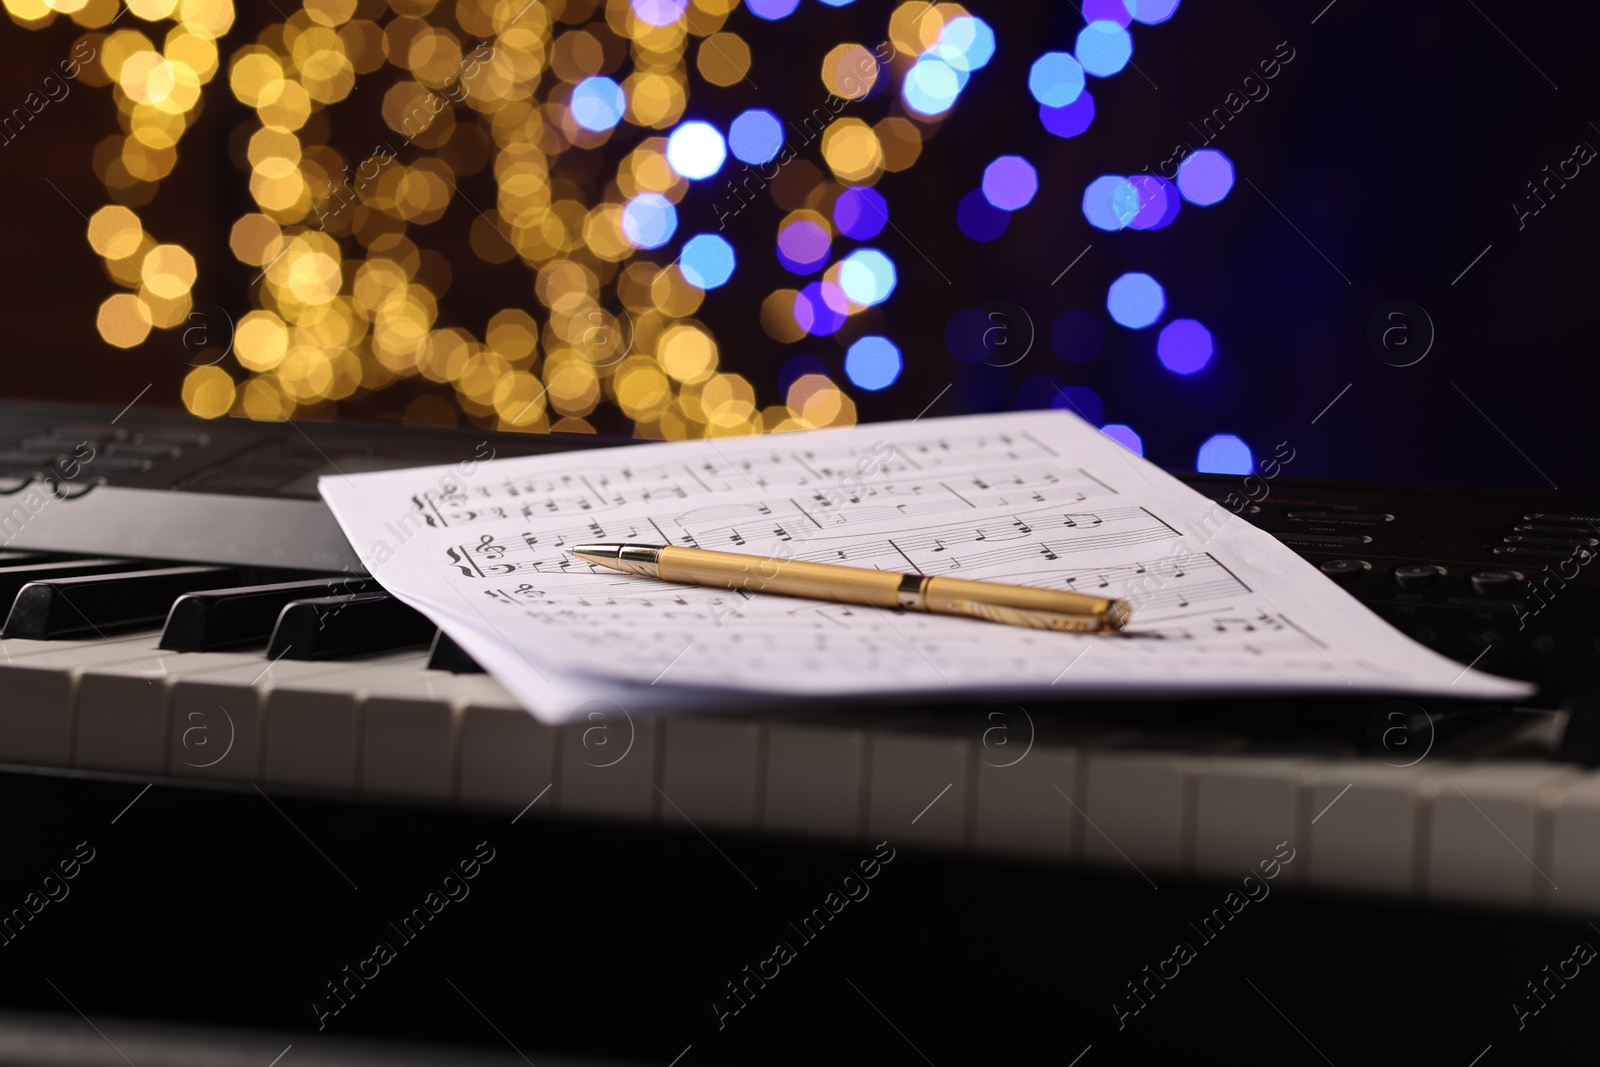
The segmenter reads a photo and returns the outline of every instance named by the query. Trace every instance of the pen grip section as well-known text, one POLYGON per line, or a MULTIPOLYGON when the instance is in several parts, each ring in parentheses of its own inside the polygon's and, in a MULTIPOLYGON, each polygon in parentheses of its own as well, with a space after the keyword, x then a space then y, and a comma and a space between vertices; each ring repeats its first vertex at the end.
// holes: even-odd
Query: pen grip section
POLYGON ((899 606, 898 591, 902 576, 893 572, 758 557, 707 550, 687 550, 669 547, 661 549, 658 561, 658 576, 663 580, 722 587, 737 591, 778 594, 890 608, 899 606))

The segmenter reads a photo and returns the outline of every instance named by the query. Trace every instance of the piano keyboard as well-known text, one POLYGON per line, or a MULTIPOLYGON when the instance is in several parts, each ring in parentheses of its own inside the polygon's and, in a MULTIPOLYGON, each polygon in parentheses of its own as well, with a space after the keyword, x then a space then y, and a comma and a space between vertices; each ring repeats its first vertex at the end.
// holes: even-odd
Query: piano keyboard
POLYGON ((1179 710, 1194 732, 1152 727, 1131 708, 1111 709, 1095 721, 1000 705, 979 708, 763 710, 758 716, 631 718, 620 709, 596 711, 588 722, 556 729, 533 720, 489 676, 429 664, 472 665, 447 645, 429 650, 430 628, 372 587, 323 578, 97 559, 79 561, 0 555, 0 581, 15 597, 0 645, 0 762, 393 801, 493 810, 531 818, 611 818, 685 827, 872 842, 1110 866, 1157 882, 1173 874, 1231 877, 1285 841, 1298 851, 1287 878, 1307 887, 1600 915, 1600 773, 1556 759, 1566 715, 1548 710, 1441 711, 1426 731, 1376 754, 1300 704, 1278 709, 1274 731, 1216 727, 1196 709, 1179 710))

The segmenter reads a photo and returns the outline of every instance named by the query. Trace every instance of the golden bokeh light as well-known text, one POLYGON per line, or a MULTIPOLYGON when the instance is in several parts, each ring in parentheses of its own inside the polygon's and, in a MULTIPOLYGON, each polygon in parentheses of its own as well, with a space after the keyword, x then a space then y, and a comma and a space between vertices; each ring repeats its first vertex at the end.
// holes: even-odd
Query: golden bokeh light
POLYGON ((119 348, 131 348, 143 343, 148 336, 152 327, 148 312, 138 297, 132 294, 123 293, 113 295, 102 302, 97 312, 96 325, 100 336, 108 343, 119 348))
POLYGON ((711 84, 724 87, 737 84, 747 76, 751 65, 751 52, 747 43, 735 33, 718 32, 706 37, 701 43, 697 52, 696 66, 700 74, 711 84))

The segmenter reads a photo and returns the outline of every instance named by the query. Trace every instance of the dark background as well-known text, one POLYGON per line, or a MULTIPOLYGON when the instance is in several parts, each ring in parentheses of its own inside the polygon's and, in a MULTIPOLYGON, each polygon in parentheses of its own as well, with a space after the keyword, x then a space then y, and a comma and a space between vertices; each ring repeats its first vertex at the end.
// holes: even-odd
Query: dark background
MULTIPOLYGON (((763 199, 728 226, 741 260, 732 282, 709 295, 697 316, 716 331, 724 369, 750 378, 760 405, 779 403, 778 367, 797 352, 820 356, 858 403, 861 421, 934 415, 1048 404, 1057 384, 1090 386, 1104 400, 1106 420, 1133 426, 1155 463, 1192 470, 1198 445, 1214 433, 1238 433, 1261 459, 1288 440, 1297 476, 1593 489, 1600 483, 1573 430, 1592 410, 1592 245, 1598 215, 1588 166, 1520 229, 1512 203, 1581 141, 1597 146, 1592 13, 1571 4, 1539 14, 1506 0, 1376 6, 1363 0, 1185 3, 1166 24, 1133 27, 1136 67, 1090 83, 1098 114, 1089 132, 1067 141, 1046 133, 1026 88, 1027 67, 1046 49, 1069 49, 1083 20, 1073 6, 972 1, 967 7, 994 26, 999 44, 912 168, 879 182, 896 226, 869 243, 895 258, 900 286, 871 327, 902 346, 906 371, 880 394, 847 384, 840 336, 781 346, 759 328, 759 299, 776 287, 799 287, 771 253, 781 209, 763 199), (1093 177, 1156 168, 1251 73, 1282 41, 1295 58, 1213 143, 1235 162, 1239 181, 1220 205, 1185 210, 1160 232, 1092 230, 1078 204, 1093 177), (1157 329, 1125 331, 1104 317, 1105 287, 1125 270, 1148 270, 1165 285, 1170 317, 1199 317, 1218 339, 1211 365, 1189 378, 1165 371, 1154 354, 1157 329), (994 243, 971 242, 955 226, 955 205, 1001 152, 1022 153, 1040 170, 1041 192, 994 243), (1014 367, 957 360, 943 342, 951 313, 998 300, 1015 305, 1009 339, 1034 345, 1014 367), (1409 368, 1388 365, 1367 342, 1369 320, 1394 299, 1421 306, 1438 334, 1427 358, 1409 368), (1092 309, 1107 322, 1107 344, 1090 363, 1066 363, 1049 345, 1049 325, 1068 308, 1092 309)), ((124 404, 153 382, 142 404, 176 407, 185 364, 164 331, 130 352, 109 348, 95 335, 94 308, 116 290, 85 240, 84 216, 108 200, 89 166, 94 144, 116 128, 108 90, 78 83, 0 151, 6 218, 0 285, 8 311, 4 395, 124 404)), ((227 226, 250 206, 243 173, 229 161, 229 134, 254 116, 231 98, 223 72, 206 89, 205 113, 180 143, 180 164, 141 216, 162 239, 184 243, 202 264, 196 297, 242 313, 251 306, 247 270, 226 252, 227 226)), ((724 26, 752 44, 754 88, 707 86, 691 68, 689 117, 725 124, 749 105, 797 118, 821 102, 820 58, 839 41, 881 42, 893 4, 862 0, 841 9, 806 0, 791 17, 769 24, 737 10, 724 26)), ((472 210, 457 199, 440 222, 413 235, 446 253, 456 272, 438 323, 479 330, 494 308, 522 305, 543 322, 526 266, 479 263, 465 250, 472 210)), ((0 24, 0 102, 8 111, 67 55, 80 29, 63 20, 39 33, 0 24)), ((391 67, 334 109, 334 141, 356 159, 391 67)), ((445 389, 412 380, 307 416, 396 419, 419 389, 445 389)), ((686 196, 675 242, 715 226, 713 181, 686 196)), ((279 13, 247 4, 221 49, 224 58, 279 13)), ((563 155, 568 174, 610 175, 614 164, 563 155)), ((603 432, 629 432, 627 420, 605 403, 590 420, 603 432)), ((895 104, 885 93, 846 109, 875 122, 895 104)), ((647 132, 624 128, 605 150, 618 156, 647 132)), ((1418 349, 1428 326, 1407 322, 1418 349)))

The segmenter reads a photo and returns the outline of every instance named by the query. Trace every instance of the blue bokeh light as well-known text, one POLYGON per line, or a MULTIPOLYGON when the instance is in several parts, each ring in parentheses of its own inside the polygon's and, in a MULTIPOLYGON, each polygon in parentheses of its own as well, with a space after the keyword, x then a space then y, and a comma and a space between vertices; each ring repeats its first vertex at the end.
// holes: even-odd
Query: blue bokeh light
POLYGON ((902 87, 902 97, 907 106, 918 113, 931 116, 940 115, 951 108, 964 87, 968 76, 937 57, 925 54, 915 62, 905 76, 902 87))
POLYGON ((1053 409, 1070 410, 1097 426, 1101 425, 1105 418, 1104 401, 1094 390, 1086 386, 1076 385, 1069 385, 1058 389, 1055 397, 1050 404, 1053 409))
POLYGON ((1083 0, 1081 12, 1086 22, 1111 21, 1122 27, 1127 27, 1133 18, 1134 0, 1083 0))
POLYGON ((664 26, 672 24, 683 17, 688 5, 688 0, 632 0, 632 8, 641 21, 653 26, 664 26))
POLYGON ((778 155, 784 139, 782 123, 772 112, 764 109, 748 109, 733 120, 729 130, 728 144, 735 157, 745 163, 755 165, 767 163, 778 155))
POLYGON ((1011 217, 1009 213, 993 206, 980 190, 973 190, 964 196, 957 206, 957 220, 959 228, 968 237, 976 241, 985 242, 995 240, 1005 232, 1011 217))
POLYGON ((1086 73, 1100 77, 1107 77, 1120 72, 1131 59, 1133 48, 1132 38, 1128 31, 1114 21, 1101 20, 1092 22, 1078 33, 1074 55, 1086 73))
POLYGON ((797 324, 806 332, 815 336, 826 336, 837 332, 844 324, 848 310, 848 299, 836 285, 825 281, 815 281, 808 285, 795 296, 794 314, 797 324))
POLYGON ((1093 313, 1082 309, 1069 309, 1061 314, 1052 325, 1050 333, 1050 343, 1057 355, 1068 362, 1081 363, 1092 359, 1100 352, 1105 340, 1105 329, 1099 317, 1093 313))
POLYGON ((1006 155, 996 159, 985 169, 982 185, 983 196, 995 207, 1008 211, 1018 210, 1031 202, 1038 189, 1038 179, 1036 169, 1022 156, 1006 155))
POLYGON ((704 290, 718 288, 729 280, 735 268, 736 258, 732 245, 722 237, 712 234, 701 234, 690 239, 684 246, 678 262, 684 277, 692 284, 704 290))
POLYGON ((662 195, 655 193, 644 193, 628 201, 623 210, 621 225, 624 235, 629 242, 641 249, 652 249, 660 247, 671 239, 677 227, 677 214, 674 205, 662 195))
POLYGON ((1095 116, 1095 106, 1092 94, 1085 90, 1070 104, 1060 107, 1040 105, 1039 117, 1046 130, 1057 137, 1070 138, 1082 134, 1091 126, 1095 116))
POLYGON ((1101 428, 1102 432, 1127 448, 1135 454, 1140 456, 1144 455, 1141 437, 1132 428, 1124 424, 1114 424, 1107 424, 1101 428))
POLYGON ((1249 446, 1238 437, 1230 434, 1217 434, 1205 441, 1197 452, 1196 470, 1201 473, 1244 475, 1251 474, 1253 469, 1253 455, 1249 446))
POLYGON ((593 76, 583 80, 573 90, 569 105, 574 120, 580 126, 593 132, 604 132, 614 128, 624 115, 626 108, 626 99, 622 87, 612 79, 602 76, 593 76))
POLYGON ((1230 160, 1219 150, 1206 148, 1190 153, 1178 166, 1177 185, 1184 198, 1199 206, 1207 206, 1217 203, 1227 196, 1234 183, 1234 168, 1230 160))
POLYGON ((1157 349, 1160 360, 1170 371, 1186 375, 1194 373, 1207 365, 1214 351, 1214 342, 1211 334, 1201 323, 1192 319, 1176 319, 1163 328, 1158 339, 1157 349))
POLYGON ((843 7, 855 1, 853 0, 821 0, 819 1, 830 7, 843 7))
POLYGON ((860 186, 846 189, 838 196, 833 209, 834 224, 841 234, 855 240, 868 240, 878 235, 888 223, 888 205, 883 195, 870 187, 860 186))
POLYGON ((936 43, 929 52, 956 70, 970 72, 981 68, 989 62, 995 52, 995 36, 991 27, 981 19, 968 15, 960 15, 945 24, 936 43))
POLYGON ((798 5, 799 0, 746 0, 746 5, 753 14, 762 19, 773 20, 784 18, 793 12, 798 5))
POLYGON ((666 154, 669 164, 676 173, 691 180, 700 180, 712 176, 722 167, 727 155, 726 143, 721 133, 709 123, 696 120, 681 124, 669 135, 666 154))
POLYGON ((838 277, 840 287, 848 298, 857 304, 869 306, 879 304, 888 298, 897 285, 897 272, 893 261, 881 251, 868 248, 855 251, 842 260, 838 277))
POLYGON ((1082 202, 1082 211, 1089 224, 1099 229, 1113 232, 1124 228, 1136 212, 1138 204, 1137 192, 1126 178, 1116 175, 1105 175, 1096 179, 1086 187, 1082 202))
POLYGON ((809 374, 828 376, 830 372, 827 364, 814 355, 802 354, 791 357, 783 363, 778 372, 777 379, 778 388, 781 395, 787 396, 789 390, 798 379, 809 374))
POLYGON ((1117 278, 1108 289, 1107 308, 1114 321, 1130 329, 1143 329, 1158 321, 1165 308, 1164 290, 1158 282, 1148 274, 1140 272, 1129 272, 1117 278))
POLYGON ((845 373, 854 384, 870 391, 880 390, 891 384, 899 377, 903 365, 900 349, 886 338, 878 335, 868 335, 859 339, 848 348, 845 361, 845 373))
POLYGON ((1179 5, 1180 0, 1123 0, 1132 11, 1132 17, 1139 22, 1147 24, 1155 24, 1165 21, 1171 17, 1179 5))
POLYGON ((973 363, 985 360, 992 353, 994 337, 990 332, 995 323, 978 309, 965 308, 958 311, 949 319, 944 334, 946 346, 952 355, 964 362, 973 363))
POLYGON ((1085 89, 1085 69, 1076 58, 1066 52, 1049 52, 1040 57, 1031 67, 1028 82, 1030 92, 1040 104, 1054 108, 1062 108, 1074 102, 1085 89))

